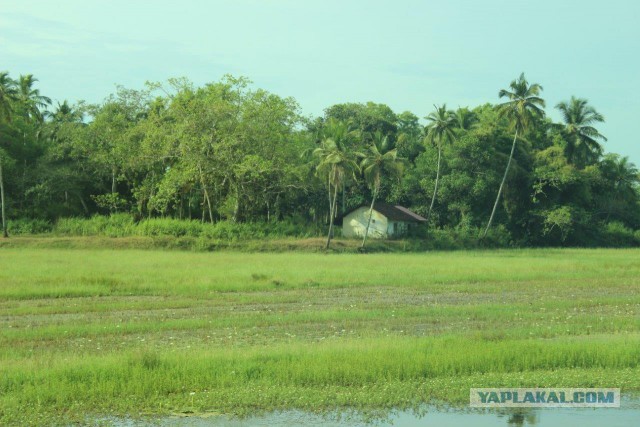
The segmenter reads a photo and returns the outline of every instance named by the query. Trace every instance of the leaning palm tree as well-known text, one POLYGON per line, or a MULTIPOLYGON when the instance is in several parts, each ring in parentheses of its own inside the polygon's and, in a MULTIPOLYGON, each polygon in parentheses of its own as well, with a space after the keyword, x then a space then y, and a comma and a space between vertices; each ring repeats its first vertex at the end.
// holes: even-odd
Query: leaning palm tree
POLYGON ((438 151, 438 155, 436 175, 434 190, 428 213, 426 219, 429 221, 438 190, 441 166, 441 155, 444 142, 452 142, 455 138, 455 134, 454 130, 457 125, 456 115, 451 111, 446 109, 446 103, 439 107, 434 105, 435 110, 425 118, 431 123, 427 127, 427 131, 425 141, 430 143, 436 146, 438 151))
MULTIPOLYGON (((10 122, 14 110, 13 105, 17 100, 18 96, 18 92, 15 81, 9 77, 8 72, 0 72, 0 123, 5 122, 10 122)), ((0 197, 2 228, 3 237, 8 237, 7 225, 6 221, 5 198, 2 163, 3 165, 4 152, 0 146, 0 197)))
POLYGON ((365 180, 373 192, 371 205, 368 219, 361 247, 364 248, 367 238, 373 214, 374 205, 380 189, 383 175, 387 175, 399 177, 403 171, 403 160, 398 158, 396 148, 391 149, 388 137, 379 132, 376 132, 370 145, 365 153, 360 154, 361 160, 360 167, 363 173, 365 180))
POLYGON ((347 148, 356 137, 357 133, 351 130, 347 123, 342 122, 331 119, 325 124, 321 137, 320 146, 313 151, 313 155, 319 159, 316 168, 317 175, 325 179, 328 185, 330 209, 330 221, 326 247, 328 250, 332 236, 334 220, 337 212, 337 197, 339 189, 344 187, 346 180, 351 176, 355 176, 358 166, 354 159, 355 153, 350 153, 347 148))
POLYGON ((562 113, 562 117, 565 125, 565 130, 567 137, 566 157, 569 162, 583 166, 587 164, 596 162, 602 154, 603 150, 598 140, 608 141, 595 127, 591 126, 598 122, 604 122, 604 117, 600 114, 591 106, 587 105, 587 100, 578 98, 572 96, 569 102, 564 101, 559 103, 556 107, 562 113))
POLYGON ((488 231, 491 226, 508 174, 515 150, 518 133, 522 134, 536 117, 544 117, 544 109, 545 103, 543 99, 539 97, 540 93, 543 89, 539 84, 529 84, 522 72, 518 79, 514 80, 510 83, 510 90, 502 89, 499 93, 500 98, 507 97, 508 101, 499 105, 499 112, 500 116, 509 119, 511 126, 515 131, 510 154, 507 164, 491 214, 486 228, 482 237, 486 237, 488 231))

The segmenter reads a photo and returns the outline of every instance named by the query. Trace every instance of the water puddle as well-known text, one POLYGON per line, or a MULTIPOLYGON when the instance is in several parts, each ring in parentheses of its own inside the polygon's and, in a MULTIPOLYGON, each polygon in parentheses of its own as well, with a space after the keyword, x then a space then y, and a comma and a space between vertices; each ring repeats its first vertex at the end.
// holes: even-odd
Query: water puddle
POLYGON ((517 409, 506 408, 494 409, 445 409, 428 406, 419 411, 393 411, 382 416, 365 418, 357 414, 333 413, 321 415, 298 411, 275 412, 241 419, 221 415, 199 416, 174 416, 148 421, 138 421, 127 419, 109 420, 108 424, 123 427, 155 426, 170 427, 289 427, 297 426, 314 427, 362 427, 366 426, 423 427, 460 427, 464 426, 485 427, 525 427, 529 426, 544 427, 567 426, 576 425, 582 427, 627 427, 640 425, 640 400, 623 400, 620 408, 563 408, 517 409))

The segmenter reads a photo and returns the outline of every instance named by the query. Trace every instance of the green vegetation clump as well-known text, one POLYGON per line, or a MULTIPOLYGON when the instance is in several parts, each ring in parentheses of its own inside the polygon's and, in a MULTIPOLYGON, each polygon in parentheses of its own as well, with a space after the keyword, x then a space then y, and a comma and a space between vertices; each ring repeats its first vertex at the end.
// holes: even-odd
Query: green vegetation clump
POLYGON ((51 234, 57 236, 88 236, 129 237, 133 236, 154 237, 160 236, 201 238, 217 240, 231 241, 283 237, 298 237, 303 238, 320 236, 323 232, 323 228, 316 225, 293 220, 266 222, 236 223, 229 221, 220 221, 212 224, 195 220, 184 220, 169 218, 150 218, 136 221, 132 214, 119 213, 106 216, 102 215, 95 215, 89 218, 60 218, 53 224, 43 220, 22 220, 9 223, 9 230, 15 235, 26 235, 51 234))
POLYGON ((8 231, 13 235, 38 235, 52 232, 55 226, 50 221, 43 219, 35 219, 21 218, 19 219, 11 220, 8 224, 8 231))
POLYGON ((98 236, 119 237, 130 236, 135 234, 136 225, 132 216, 128 214, 114 214, 106 216, 95 215, 89 219, 79 218, 60 218, 55 224, 52 231, 58 234, 64 235, 85 236, 98 236))
MULTIPOLYGON (((220 221, 212 224, 195 220, 183 220, 168 218, 153 218, 136 221, 132 215, 120 213, 107 216, 96 215, 90 218, 61 218, 53 224, 44 220, 18 220, 9 222, 9 230, 17 239, 0 242, 4 246, 38 246, 42 247, 68 244, 68 247, 116 247, 181 249, 203 251, 226 249, 257 251, 286 251, 305 250, 320 251, 323 246, 317 239, 326 233, 326 227, 298 220, 235 223, 231 221, 220 221), (84 242, 76 237, 92 237, 129 238, 114 242, 91 239, 84 242)), ((365 249, 359 248, 356 240, 335 239, 332 251, 391 252, 404 252, 434 250, 467 250, 493 248, 510 248, 527 246, 525 241, 517 240, 503 225, 491 229, 484 238, 480 238, 484 230, 479 227, 440 228, 434 229, 423 227, 414 230, 411 235, 403 239, 391 240, 369 240, 365 249)), ((601 232, 584 237, 583 247, 640 247, 640 232, 634 231, 618 222, 610 222, 601 232)), ((340 237, 340 229, 335 229, 335 235, 340 237)))

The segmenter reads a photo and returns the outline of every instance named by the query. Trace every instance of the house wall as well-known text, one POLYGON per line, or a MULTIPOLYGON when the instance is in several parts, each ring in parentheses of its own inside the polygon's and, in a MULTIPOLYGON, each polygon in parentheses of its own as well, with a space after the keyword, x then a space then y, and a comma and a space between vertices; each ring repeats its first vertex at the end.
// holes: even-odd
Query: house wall
POLYGON ((403 236, 407 235, 408 231, 408 223, 400 221, 388 221, 387 235, 390 237, 403 236))
MULTIPOLYGON (((342 231, 344 237, 363 237, 365 232, 369 215, 369 207, 361 207, 343 217, 343 227, 342 231)), ((368 238, 388 238, 389 222, 385 216, 374 210, 369 230, 368 238)))

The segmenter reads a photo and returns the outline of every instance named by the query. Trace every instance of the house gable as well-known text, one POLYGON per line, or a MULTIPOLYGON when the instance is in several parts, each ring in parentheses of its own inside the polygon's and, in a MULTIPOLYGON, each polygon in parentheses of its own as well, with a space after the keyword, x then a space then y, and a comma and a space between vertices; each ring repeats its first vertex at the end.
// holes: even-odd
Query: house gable
MULTIPOLYGON (((380 203, 376 203, 374 207, 368 235, 372 238, 385 238, 406 235, 411 223, 420 223, 427 220, 403 207, 380 203)), ((343 237, 363 237, 366 231, 367 225, 369 218, 369 206, 361 206, 343 217, 343 237)))
MULTIPOLYGON (((343 237, 362 237, 364 235, 369 217, 369 208, 362 206, 343 217, 343 237)), ((388 218, 379 212, 374 210, 369 228, 369 237, 376 238, 384 238, 388 237, 387 233, 388 225, 388 218)))

